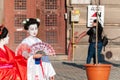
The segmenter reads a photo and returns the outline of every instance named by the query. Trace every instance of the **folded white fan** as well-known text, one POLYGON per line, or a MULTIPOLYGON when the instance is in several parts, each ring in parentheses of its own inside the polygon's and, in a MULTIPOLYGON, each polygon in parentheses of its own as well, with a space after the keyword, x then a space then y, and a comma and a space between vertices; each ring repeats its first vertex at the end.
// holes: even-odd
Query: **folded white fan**
POLYGON ((44 55, 55 55, 55 51, 51 45, 47 43, 43 42, 39 42, 34 44, 30 47, 31 51, 31 54, 34 54, 38 51, 42 51, 46 54, 44 55))

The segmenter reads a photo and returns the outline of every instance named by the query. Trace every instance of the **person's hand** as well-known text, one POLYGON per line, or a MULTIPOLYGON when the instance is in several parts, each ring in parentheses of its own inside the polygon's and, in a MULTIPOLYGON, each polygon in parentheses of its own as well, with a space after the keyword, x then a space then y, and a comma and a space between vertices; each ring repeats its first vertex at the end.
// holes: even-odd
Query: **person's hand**
POLYGON ((27 60, 29 57, 29 53, 27 51, 23 51, 22 53, 22 57, 23 55, 27 60))
POLYGON ((56 54, 50 53, 49 52, 49 56, 56 56, 56 54))
POLYGON ((40 58, 44 55, 40 54, 34 54, 33 56, 34 60, 36 58, 40 58))

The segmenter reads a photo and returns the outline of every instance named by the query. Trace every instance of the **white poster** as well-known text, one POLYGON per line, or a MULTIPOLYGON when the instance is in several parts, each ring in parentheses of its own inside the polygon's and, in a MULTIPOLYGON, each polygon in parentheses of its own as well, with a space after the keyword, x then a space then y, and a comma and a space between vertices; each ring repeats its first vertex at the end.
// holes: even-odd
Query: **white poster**
POLYGON ((71 21, 74 22, 79 22, 80 16, 80 10, 79 9, 75 9, 71 11, 71 21))
POLYGON ((101 5, 97 7, 97 5, 89 5, 88 8, 88 16, 87 27, 92 27, 92 23, 94 19, 97 19, 97 10, 98 12, 98 19, 102 26, 104 27, 104 6, 101 6, 101 5))
POLYGON ((71 4, 90 4, 90 0, 71 0, 71 4))

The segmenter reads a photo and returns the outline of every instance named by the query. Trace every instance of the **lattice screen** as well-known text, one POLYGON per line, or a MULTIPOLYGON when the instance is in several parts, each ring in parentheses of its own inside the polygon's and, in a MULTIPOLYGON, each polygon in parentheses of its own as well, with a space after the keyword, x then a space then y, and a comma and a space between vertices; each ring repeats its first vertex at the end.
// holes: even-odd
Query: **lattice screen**
POLYGON ((18 10, 25 10, 26 8, 26 0, 14 0, 14 3, 15 7, 14 8, 18 10))
POLYGON ((47 31, 46 34, 46 41, 49 43, 57 43, 57 41, 58 41, 56 37, 57 37, 57 32, 55 31, 47 31))
POLYGON ((26 39, 27 33, 23 31, 17 31, 15 32, 14 33, 14 37, 15 35, 14 42, 15 44, 16 42, 16 44, 21 42, 25 37, 26 39))
POLYGON ((14 20, 15 24, 14 22, 15 27, 23 27, 22 22, 22 21, 26 19, 26 15, 22 14, 15 14, 15 20, 14 18, 15 22, 14 20))

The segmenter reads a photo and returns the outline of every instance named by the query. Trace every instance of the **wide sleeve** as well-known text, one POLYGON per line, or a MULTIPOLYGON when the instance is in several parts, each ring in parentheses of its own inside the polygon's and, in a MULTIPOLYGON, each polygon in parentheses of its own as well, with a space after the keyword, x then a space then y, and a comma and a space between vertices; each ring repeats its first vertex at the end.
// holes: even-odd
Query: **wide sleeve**
POLYGON ((5 45, 5 50, 7 51, 4 51, 0 50, 0 54, 1 52, 0 57, 0 80, 11 80, 9 79, 14 80, 18 80, 16 79, 23 80, 27 80, 26 77, 26 73, 27 69, 26 68, 27 64, 25 59, 21 56, 15 56, 15 53, 10 49, 6 46, 5 45))
POLYGON ((21 44, 20 43, 16 49, 15 53, 17 56, 20 55, 24 56, 26 58, 29 54, 31 51, 31 50, 28 44, 22 43, 21 44))

